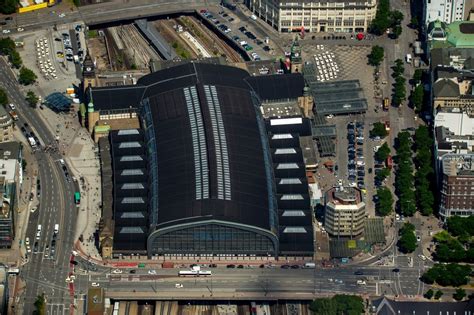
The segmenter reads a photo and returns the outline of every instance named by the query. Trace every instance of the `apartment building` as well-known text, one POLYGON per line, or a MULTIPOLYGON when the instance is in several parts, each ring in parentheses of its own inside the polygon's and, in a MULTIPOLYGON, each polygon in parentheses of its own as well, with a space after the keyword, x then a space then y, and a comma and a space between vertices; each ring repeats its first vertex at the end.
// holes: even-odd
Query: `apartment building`
POLYGON ((445 23, 449 24, 455 21, 460 21, 464 20, 466 16, 470 9, 471 0, 425 0, 425 9, 424 16, 425 24, 427 25, 431 22, 438 20, 445 23))
POLYGON ((363 202, 361 189, 349 187, 335 187, 326 192, 325 223, 325 230, 333 237, 342 237, 355 238, 359 236, 363 233, 366 216, 365 202, 363 202))
POLYGON ((440 207, 440 215, 445 218, 455 215, 464 216, 474 215, 474 155, 472 152, 469 154, 447 154, 441 157, 442 172, 441 185, 440 190, 441 194, 440 207))
POLYGON ((3 106, 0 106, 0 129, 1 127, 0 136, 0 142, 9 141, 12 139, 13 127, 13 121, 11 117, 7 112, 3 106))
POLYGON ((441 78, 436 81, 433 86, 433 106, 438 111, 444 111, 465 112, 469 117, 474 117, 474 96, 472 93, 472 78, 461 77, 447 78, 441 78))
POLYGON ((366 32, 372 20, 375 16, 377 7, 377 0, 294 0, 290 1, 278 0, 250 0, 248 4, 251 11, 267 23, 280 32, 286 32, 301 31, 302 27, 307 32, 366 32))

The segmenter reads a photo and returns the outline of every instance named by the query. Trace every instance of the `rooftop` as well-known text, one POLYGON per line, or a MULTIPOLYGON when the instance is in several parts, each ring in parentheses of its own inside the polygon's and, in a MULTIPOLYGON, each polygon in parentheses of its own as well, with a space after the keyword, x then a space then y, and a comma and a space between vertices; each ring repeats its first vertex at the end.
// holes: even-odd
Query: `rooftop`
POLYGON ((21 145, 19 142, 11 141, 9 142, 4 142, 0 143, 0 159, 14 159, 18 160, 20 158, 21 154, 21 145))
POLYGON ((337 206, 338 205, 358 205, 362 200, 362 194, 360 189, 352 187, 333 187, 326 193, 327 197, 327 203, 332 203, 337 206))
POLYGON ((469 155, 453 155, 445 156, 442 161, 443 161, 443 173, 448 176, 474 176, 474 153, 469 155))
POLYGON ((474 118, 470 118, 466 113, 460 112, 443 112, 445 111, 436 113, 435 122, 435 127, 443 126, 448 129, 456 136, 470 136, 474 135, 474 118))

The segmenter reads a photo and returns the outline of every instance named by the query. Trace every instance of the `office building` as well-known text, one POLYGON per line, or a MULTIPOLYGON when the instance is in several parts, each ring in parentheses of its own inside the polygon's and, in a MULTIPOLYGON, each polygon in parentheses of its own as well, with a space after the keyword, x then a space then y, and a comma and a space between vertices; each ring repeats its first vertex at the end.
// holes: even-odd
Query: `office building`
POLYGON ((463 21, 470 9, 468 6, 471 0, 425 0, 424 9, 425 9, 424 16, 425 25, 428 25, 430 22, 439 21, 449 24, 456 21, 463 21))
MULTIPOLYGON (((259 107, 262 99, 298 99, 303 93, 304 82, 301 75, 279 75, 254 78, 242 69, 220 65, 200 63, 185 63, 144 76, 131 86, 90 88, 89 121, 94 129, 108 115, 132 115, 139 118, 140 128, 111 128, 109 132, 111 168, 102 173, 103 179, 108 177, 107 190, 113 192, 113 205, 108 205, 104 211, 109 214, 102 224, 103 240, 113 244, 113 256, 147 253, 149 257, 217 256, 221 257, 250 255, 268 257, 279 256, 281 245, 285 248, 284 255, 312 255, 312 216, 310 212, 298 222, 289 222, 285 236, 279 228, 278 206, 271 152, 268 142, 267 132, 259 107), (307 226, 309 245, 298 242, 284 243, 286 234, 300 233, 299 226, 307 226), (110 169, 113 174, 110 181, 110 169)), ((101 151, 105 149, 104 141, 100 139, 101 151)))
POLYGON ((442 156, 440 160, 441 168, 441 180, 440 191, 441 195, 439 212, 442 217, 445 218, 455 215, 462 216, 467 216, 474 215, 474 155, 472 152, 469 154, 446 154, 442 156))
POLYGON ((355 238, 361 236, 364 230, 364 224, 367 214, 366 215, 365 203, 362 197, 362 192, 358 188, 346 187, 335 187, 326 192, 325 219, 324 226, 329 235, 336 237, 355 238))
POLYGON ((12 139, 13 125, 13 121, 9 113, 7 113, 7 112, 3 106, 0 106, 0 126, 1 130, 0 135, 0 142, 11 141, 12 139))
POLYGON ((377 7, 377 0, 362 0, 358 1, 342 0, 296 0, 292 1, 284 0, 249 0, 248 4, 251 11, 258 17, 280 32, 287 32, 300 31, 303 27, 306 32, 366 32, 368 29, 372 20, 375 16, 377 7))

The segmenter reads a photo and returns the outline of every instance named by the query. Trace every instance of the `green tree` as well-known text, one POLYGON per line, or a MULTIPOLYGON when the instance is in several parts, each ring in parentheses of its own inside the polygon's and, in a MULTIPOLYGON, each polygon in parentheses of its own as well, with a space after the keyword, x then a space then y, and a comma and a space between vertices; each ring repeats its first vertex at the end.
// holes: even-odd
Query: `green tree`
POLYGON ((375 34, 378 35, 382 35, 388 29, 390 25, 389 10, 389 0, 380 0, 379 2, 378 0, 378 5, 375 18, 373 19, 370 27, 370 31, 375 34))
POLYGON ((421 280, 426 283, 431 284, 436 283, 442 286, 453 286, 458 287, 466 284, 469 282, 471 271, 471 267, 468 265, 460 265, 452 263, 446 265, 436 264, 428 270, 422 275, 421 280))
POLYGON ((32 108, 36 108, 38 103, 39 99, 33 91, 28 91, 25 99, 32 108))
POLYGON ((457 288, 455 293, 453 294, 453 298, 458 301, 464 300, 463 299, 466 295, 466 294, 465 290, 461 288, 457 288))
POLYGON ((4 38, 0 39, 0 52, 4 55, 8 55, 12 52, 10 51, 14 51, 16 47, 14 42, 11 38, 7 37, 8 38, 4 38))
POLYGON ((18 0, 0 0, 0 13, 5 14, 11 14, 16 12, 17 4, 18 6, 18 0))
POLYGON ((474 215, 471 215, 471 216, 463 218, 464 217, 455 216, 449 217, 447 220, 447 230, 454 236, 458 236, 462 235, 466 233, 472 236, 474 236, 474 215))
POLYGON ((441 290, 438 290, 435 294, 434 298, 437 300, 438 300, 442 297, 443 293, 441 290))
POLYGON ((373 45, 371 52, 368 56, 368 63, 373 66, 377 67, 380 65, 384 58, 384 51, 383 47, 376 45, 374 47, 373 45))
POLYGON ((24 159, 22 159, 22 170, 25 171, 27 166, 27 161, 24 159))
POLYGON ((15 50, 11 52, 8 57, 10 62, 11 62, 14 68, 19 69, 22 65, 22 60, 20 54, 15 50))
POLYGON ((390 12, 390 17, 392 26, 400 25, 402 22, 404 18, 403 12, 396 10, 390 12))
POLYGON ((376 160, 380 161, 384 161, 387 159, 391 152, 389 147, 387 143, 385 142, 377 151, 375 154, 375 156, 376 160))
POLYGON ((416 112, 420 113, 423 109, 424 91, 424 90, 423 86, 420 84, 413 89, 410 99, 416 112))
POLYGON ((431 289, 429 289, 424 295, 425 298, 430 299, 434 296, 434 291, 431 289))
POLYGON ((415 16, 414 15, 411 19, 410 23, 411 27, 416 28, 420 27, 419 26, 419 22, 417 17, 415 16))
POLYGON ((390 177, 390 169, 388 168, 384 168, 376 172, 375 178, 379 181, 382 181, 386 179, 389 175, 390 177))
POLYGON ((363 300, 360 296, 346 295, 336 295, 331 298, 321 298, 313 300, 310 305, 310 310, 316 315, 331 315, 336 314, 359 315, 364 313, 364 305, 363 300))
POLYGON ((387 129, 386 131, 385 126, 383 123, 379 122, 375 122, 373 125, 372 131, 371 129, 370 132, 370 137, 372 137, 373 138, 379 136, 377 137, 383 138, 387 136, 388 134, 387 129))
POLYGON ((404 68, 404 64, 403 60, 399 59, 396 59, 394 62, 394 66, 392 66, 393 74, 391 75, 395 78, 402 75, 403 74, 405 69, 404 68))
POLYGON ((19 82, 24 85, 28 85, 32 84, 36 81, 37 77, 35 73, 31 70, 25 67, 23 67, 20 69, 19 82))
POLYGON ((413 80, 416 84, 417 83, 421 82, 423 74, 423 70, 420 69, 416 69, 413 76, 413 80))
POLYGON ((410 253, 414 251, 416 249, 417 245, 417 240, 415 234, 415 226, 409 223, 405 223, 403 227, 399 230, 399 235, 400 235, 398 243, 399 250, 404 253, 410 253))
POLYGON ((376 210, 379 215, 384 216, 388 215, 392 212, 394 200, 391 191, 386 187, 380 187, 377 191, 377 197, 376 210))
POLYGON ((394 38, 398 38, 401 34, 402 32, 402 27, 400 25, 397 25, 393 26, 392 30, 392 34, 394 38))
POLYGON ((44 296, 44 294, 40 295, 38 295, 36 300, 34 303, 35 309, 33 313, 35 315, 46 315, 46 300, 44 296))
POLYGON ((5 90, 1 88, 0 89, 0 105, 5 106, 9 103, 8 95, 7 94, 5 90))

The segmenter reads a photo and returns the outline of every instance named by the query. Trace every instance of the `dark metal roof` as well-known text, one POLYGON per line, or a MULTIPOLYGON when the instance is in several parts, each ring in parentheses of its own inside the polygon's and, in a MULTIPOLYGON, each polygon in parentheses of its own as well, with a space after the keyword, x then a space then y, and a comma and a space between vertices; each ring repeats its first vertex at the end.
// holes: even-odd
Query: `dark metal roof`
POLYGON ((303 95, 303 89, 305 85, 304 78, 301 74, 282 74, 280 75, 272 75, 248 77, 246 80, 262 101, 272 100, 295 99, 303 95))
POLYGON ((157 148, 156 153, 158 188, 158 210, 157 223, 158 227, 176 219, 178 224, 191 217, 211 218, 255 226, 269 230, 271 229, 269 209, 269 189, 264 156, 264 148, 249 87, 243 80, 249 73, 237 68, 208 64, 189 63, 154 73, 140 79, 137 84, 147 85, 144 95, 149 105, 145 106, 145 111, 149 110, 152 118, 148 128, 153 128, 157 148))
POLYGON ((90 90, 89 101, 93 102, 95 110, 105 110, 124 109, 132 107, 137 108, 143 94, 144 86, 134 85, 132 86, 125 86, 103 87, 93 88, 90 90))

